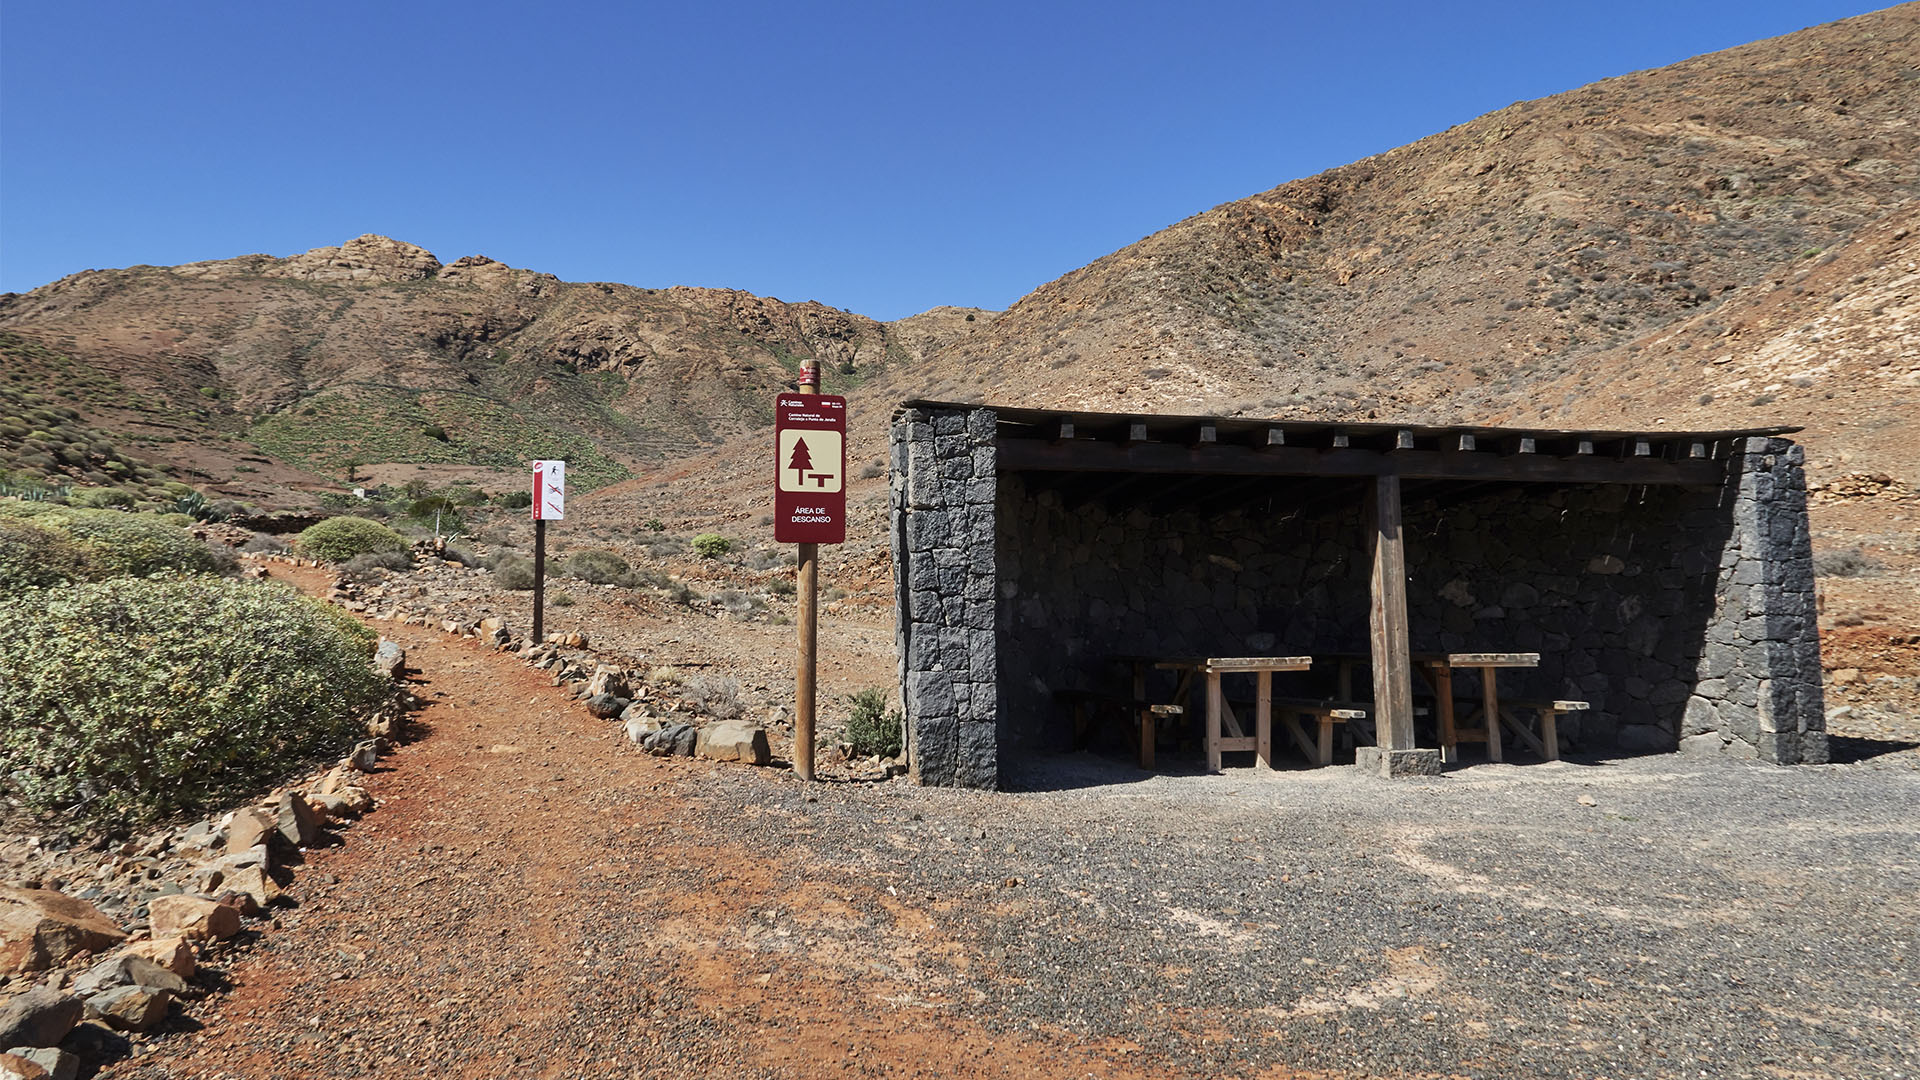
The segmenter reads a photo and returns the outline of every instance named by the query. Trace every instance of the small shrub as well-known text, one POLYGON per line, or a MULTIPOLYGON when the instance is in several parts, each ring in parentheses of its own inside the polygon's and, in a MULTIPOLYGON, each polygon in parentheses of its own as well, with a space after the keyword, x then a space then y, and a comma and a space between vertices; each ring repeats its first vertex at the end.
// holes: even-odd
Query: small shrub
POLYGON ((458 546, 449 544, 443 549, 442 556, 445 560, 455 562, 466 568, 471 568, 479 565, 479 559, 468 549, 458 546))
POLYGON ((150 821, 244 797, 351 742, 365 713, 392 691, 367 663, 374 635, 344 613, 275 585, 201 577, 171 580, 125 579, 82 584, 54 595, 36 593, 0 602, 0 789, 38 815, 109 827, 150 821))
POLYGON ((1856 547, 1851 549, 1817 553, 1813 560, 1815 575, 1822 577, 1860 577, 1878 575, 1884 568, 1883 564, 1865 554, 1861 548, 1856 547))
POLYGON ((241 545, 240 551, 251 553, 285 553, 288 549, 288 544, 281 538, 272 534, 256 533, 241 545))
POLYGON ((562 575, 595 584, 626 584, 630 581, 628 562, 616 553, 605 549, 585 549, 569 555, 556 565, 556 571, 562 575))
POLYGON ((515 555, 504 555, 495 559, 492 568, 494 583, 497 588, 508 590, 531 590, 534 585, 534 575, 531 560, 515 555))
POLYGON ((896 757, 902 749, 903 716, 896 710, 888 710, 885 691, 877 688, 870 688, 847 695, 851 712, 844 731, 857 756, 878 755, 882 757, 896 757))
POLYGON ((379 523, 358 517, 341 516, 326 519, 304 530, 297 539, 296 547, 302 554, 335 562, 343 562, 359 555, 407 549, 409 545, 403 537, 379 523))
POLYGON ((664 524, 659 518, 650 518, 645 522, 644 527, 650 531, 655 532, 662 532, 666 529, 664 524))
POLYGON ((0 517, 0 595, 16 594, 25 589, 44 588, 94 577, 88 550, 66 534, 31 520, 0 517))
POLYGON ((496 496, 494 502, 500 507, 511 510, 527 509, 531 507, 532 497, 530 491, 524 490, 514 490, 496 496))
POLYGON ((370 577, 375 569, 403 573, 412 570, 413 562, 410 552, 403 550, 389 550, 380 552, 372 552, 354 556, 341 564, 342 570, 357 577, 370 577))
POLYGON ((696 676, 685 683, 682 690, 682 696, 695 705, 699 711, 718 719, 731 719, 742 715, 746 707, 740 699, 738 682, 730 678, 714 676, 696 676))
POLYGON ((135 495, 120 488, 110 487, 96 487, 81 490, 75 493, 70 500, 71 504, 77 507, 107 509, 122 509, 131 508, 136 502, 135 495))
POLYGON ((155 515, 114 511, 49 507, 34 519, 38 524, 64 532, 87 551, 93 579, 125 575, 142 576, 169 571, 184 573, 209 573, 218 570, 212 551, 180 528, 166 523, 155 515))
POLYGON ((688 545, 683 539, 669 536, 657 536, 648 542, 648 551, 656 557, 665 557, 685 553, 688 549, 688 545))
POLYGON ((797 590, 797 586, 790 578, 782 576, 773 579, 768 585, 768 590, 778 596, 793 596, 797 590))
POLYGON ((575 605, 576 601, 572 595, 564 591, 554 592, 547 602, 554 608, 569 608, 575 605))
POLYGON ((871 479, 886 475, 887 470, 884 465, 873 463, 863 467, 860 473, 861 479, 871 479))
POLYGON ((713 559, 728 553, 731 549, 731 541, 717 533, 705 533, 694 536, 690 544, 694 553, 702 558, 713 559))

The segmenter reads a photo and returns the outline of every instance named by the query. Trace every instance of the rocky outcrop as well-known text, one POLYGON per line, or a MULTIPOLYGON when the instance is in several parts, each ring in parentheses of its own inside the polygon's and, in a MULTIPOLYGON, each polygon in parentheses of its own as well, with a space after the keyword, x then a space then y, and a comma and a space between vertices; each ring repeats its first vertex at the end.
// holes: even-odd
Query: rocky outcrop
POLYGON ((417 281, 435 277, 442 266, 430 252, 416 246, 374 234, 365 234, 337 247, 316 248, 261 271, 262 276, 339 283, 367 283, 417 281))

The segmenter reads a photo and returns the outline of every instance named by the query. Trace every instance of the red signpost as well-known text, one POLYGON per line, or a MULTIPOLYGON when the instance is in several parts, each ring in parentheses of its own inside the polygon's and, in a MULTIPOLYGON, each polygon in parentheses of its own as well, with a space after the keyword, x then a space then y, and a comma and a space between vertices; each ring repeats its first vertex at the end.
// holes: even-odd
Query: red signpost
POLYGON ((845 539, 845 450, 846 406, 844 397, 790 392, 778 396, 775 413, 777 449, 775 511, 775 541, 783 543, 842 543, 845 539))
POLYGON ((797 543, 797 644, 796 699, 793 767, 802 780, 813 779, 817 625, 818 545, 845 542, 846 404, 844 397, 817 394, 820 375, 818 361, 802 361, 798 393, 783 393, 776 399, 775 541, 797 543))

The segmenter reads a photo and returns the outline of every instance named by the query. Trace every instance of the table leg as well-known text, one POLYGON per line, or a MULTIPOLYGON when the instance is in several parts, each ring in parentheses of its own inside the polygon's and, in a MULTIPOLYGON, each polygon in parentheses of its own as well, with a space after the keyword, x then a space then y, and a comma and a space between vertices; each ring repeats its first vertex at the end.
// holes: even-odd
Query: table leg
POLYGON ((1138 712, 1139 732, 1138 764, 1143 769, 1150 770, 1154 768, 1155 748, 1157 734, 1155 717, 1147 700, 1147 663, 1135 660, 1131 665, 1132 673, 1133 707, 1138 712))
POLYGON ((1321 766, 1331 765, 1334 722, 1331 714, 1322 714, 1319 719, 1317 764, 1321 766))
POLYGON ((1448 763, 1456 763, 1459 757, 1457 734, 1451 680, 1451 668, 1447 665, 1434 665, 1429 669, 1431 681, 1436 692, 1438 716, 1439 738, 1442 761, 1448 763))
POLYGON ((1256 728, 1257 766, 1264 771, 1271 771, 1273 767, 1271 722, 1272 714, 1271 671, 1261 670, 1256 673, 1256 728))
POLYGON ((1545 759, 1551 761, 1560 760, 1557 737, 1557 710, 1549 707, 1540 712, 1541 739, 1545 749, 1545 759))
POLYGON ((1205 749, 1208 771, 1217 773, 1223 770, 1220 745, 1223 698, 1220 672, 1208 671, 1206 689, 1206 710, 1205 749))
POLYGON ((1487 721, 1487 743, 1490 760, 1494 762, 1503 762, 1502 735, 1496 679, 1497 669, 1489 667, 1480 668, 1483 679, 1485 700, 1484 704, 1487 721))

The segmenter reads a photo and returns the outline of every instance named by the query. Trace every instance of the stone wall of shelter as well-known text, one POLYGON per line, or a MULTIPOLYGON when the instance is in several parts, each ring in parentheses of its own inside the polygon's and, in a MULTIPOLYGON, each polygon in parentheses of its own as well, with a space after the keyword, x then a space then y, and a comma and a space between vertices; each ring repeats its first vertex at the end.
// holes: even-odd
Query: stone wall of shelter
POLYGON ((994 612, 995 560, 996 416, 990 409, 908 409, 895 418, 890 434, 890 495, 892 507, 892 549, 896 594, 896 643, 910 776, 927 785, 992 788, 998 785, 998 683, 994 612))
MULTIPOLYGON (((1063 749, 1071 735, 1059 689, 1125 691, 1121 655, 1323 654, 1366 651, 1369 563, 1358 482, 1351 503, 1301 500, 1307 485, 1280 480, 1229 508, 1072 500, 1043 479, 993 474, 990 409, 903 415, 894 432, 895 557, 900 607, 901 678, 916 774, 929 783, 992 784, 999 753, 1063 749)), ((1743 442, 1721 489, 1603 485, 1509 484, 1477 497, 1439 485, 1405 505, 1412 648, 1423 651, 1538 651, 1540 668, 1501 674, 1504 698, 1578 697, 1595 708, 1562 719, 1563 746, 1589 752, 1724 751, 1784 763, 1825 760, 1825 744, 1800 451, 1782 439, 1743 442)), ((1277 683, 1277 693, 1332 693, 1332 666, 1277 683)))

